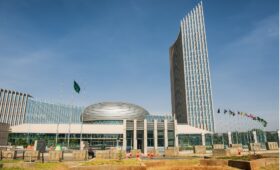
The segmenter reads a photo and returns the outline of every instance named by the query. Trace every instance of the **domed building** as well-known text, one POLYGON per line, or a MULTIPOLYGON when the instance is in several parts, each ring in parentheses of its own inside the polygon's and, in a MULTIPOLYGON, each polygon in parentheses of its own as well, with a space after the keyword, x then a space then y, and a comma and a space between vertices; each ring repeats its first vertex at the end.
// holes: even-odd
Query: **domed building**
POLYGON ((136 119, 138 120, 142 120, 146 117, 145 116, 149 115, 148 111, 147 111, 143 108, 134 104, 119 102, 101 102, 103 103, 99 103, 91 105, 85 108, 82 115, 82 121, 85 122, 90 122, 103 120, 105 121, 122 120, 126 119, 127 120, 132 120, 136 119))
POLYGON ((210 132, 190 126, 186 124, 177 124, 177 120, 170 114, 166 115, 155 115, 151 114, 144 108, 135 104, 123 102, 102 102, 90 105, 86 107, 82 107, 50 103, 33 99, 31 95, 10 90, 0 89, 0 94, 3 100, 9 96, 13 96, 7 105, 0 104, 0 109, 5 111, 0 118, 3 123, 8 123, 11 127, 11 132, 9 136, 9 141, 12 145, 18 143, 21 139, 25 139, 26 144, 32 144, 39 139, 45 139, 48 145, 60 144, 67 147, 74 148, 80 147, 80 141, 87 141, 92 148, 97 149, 116 147, 122 147, 124 150, 139 149, 145 154, 151 149, 156 149, 163 150, 168 147, 175 147, 179 146, 179 136, 184 136, 188 134, 195 134, 198 142, 205 140, 201 134, 211 133, 210 132), (7 109, 9 105, 15 107, 11 109, 7 109), (13 113, 14 109, 18 113, 13 113), (13 100, 17 98, 21 100, 13 100))

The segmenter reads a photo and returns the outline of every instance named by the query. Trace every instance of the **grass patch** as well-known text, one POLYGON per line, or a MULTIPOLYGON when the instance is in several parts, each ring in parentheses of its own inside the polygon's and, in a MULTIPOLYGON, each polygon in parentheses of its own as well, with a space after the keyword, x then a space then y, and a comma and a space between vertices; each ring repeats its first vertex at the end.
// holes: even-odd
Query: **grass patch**
POLYGON ((16 163, 23 162, 23 160, 21 159, 16 159, 10 160, 6 159, 8 160, 0 160, 0 163, 16 163))
POLYGON ((43 170, 47 170, 51 169, 53 170, 58 169, 60 170, 67 169, 67 168, 63 163, 55 162, 40 163, 38 163, 40 162, 34 164, 34 169, 43 170))
POLYGON ((0 170, 25 170, 25 169, 18 167, 14 167, 12 168, 4 168, 0 170))
POLYGON ((131 166, 138 166, 142 163, 139 160, 135 159, 125 159, 121 160, 109 159, 95 159, 90 161, 89 161, 82 164, 82 165, 86 166, 95 165, 114 165, 131 166))

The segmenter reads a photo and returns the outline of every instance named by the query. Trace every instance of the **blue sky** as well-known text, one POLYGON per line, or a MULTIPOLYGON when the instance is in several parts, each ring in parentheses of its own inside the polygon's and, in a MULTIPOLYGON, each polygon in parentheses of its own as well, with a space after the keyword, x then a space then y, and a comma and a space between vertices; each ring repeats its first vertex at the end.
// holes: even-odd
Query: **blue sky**
MULTIPOLYGON (((0 87, 26 92, 30 93, 35 98, 68 104, 74 103, 85 106, 93 103, 105 101, 123 101, 137 104, 145 108, 152 113, 162 114, 171 112, 169 60, 169 48, 178 35, 180 20, 200 1, 182 0, 122 0, 118 1, 108 0, 67 0, 63 1, 55 0, 0 0, 0 87), (74 78, 79 83, 82 89, 81 95, 74 95, 72 87, 74 78)), ((204 8, 211 74, 212 79, 214 108, 229 108, 259 115, 268 121, 268 130, 278 129, 279 119, 278 79, 279 49, 279 5, 277 0, 203 0, 204 8)), ((215 114, 218 130, 227 117, 215 114)))

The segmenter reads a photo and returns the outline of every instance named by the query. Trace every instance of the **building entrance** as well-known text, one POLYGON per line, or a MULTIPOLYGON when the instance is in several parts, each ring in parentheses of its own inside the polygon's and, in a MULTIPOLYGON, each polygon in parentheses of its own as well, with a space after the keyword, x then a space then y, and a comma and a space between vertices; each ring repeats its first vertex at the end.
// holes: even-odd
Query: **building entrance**
POLYGON ((144 139, 144 131, 142 130, 137 130, 137 149, 140 149, 143 154, 144 151, 143 143, 144 139))
POLYGON ((138 138, 137 143, 137 149, 140 149, 142 151, 143 146, 142 145, 142 140, 139 140, 138 138))

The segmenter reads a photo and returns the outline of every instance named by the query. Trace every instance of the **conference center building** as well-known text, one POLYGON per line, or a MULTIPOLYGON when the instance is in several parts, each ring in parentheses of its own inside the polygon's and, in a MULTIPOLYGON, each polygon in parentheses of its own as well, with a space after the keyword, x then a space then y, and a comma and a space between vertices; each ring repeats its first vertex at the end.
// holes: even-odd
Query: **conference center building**
POLYGON ((80 141, 88 141, 90 146, 97 149, 113 147, 121 147, 126 150, 135 149, 140 149, 143 153, 147 153, 148 149, 152 148, 160 150, 169 147, 177 147, 179 144, 179 135, 195 134, 200 136, 197 140, 205 143, 205 135, 211 132, 184 124, 178 124, 176 119, 171 115, 153 115, 143 108, 137 105, 123 102, 102 102, 85 107, 81 107, 51 103, 34 100, 30 94, 20 92, 6 89, 0 89, 0 122, 9 124, 11 131, 9 137, 9 142, 14 145, 26 145, 34 143, 35 140, 46 139, 48 146, 59 144, 71 148, 79 147, 80 141))

